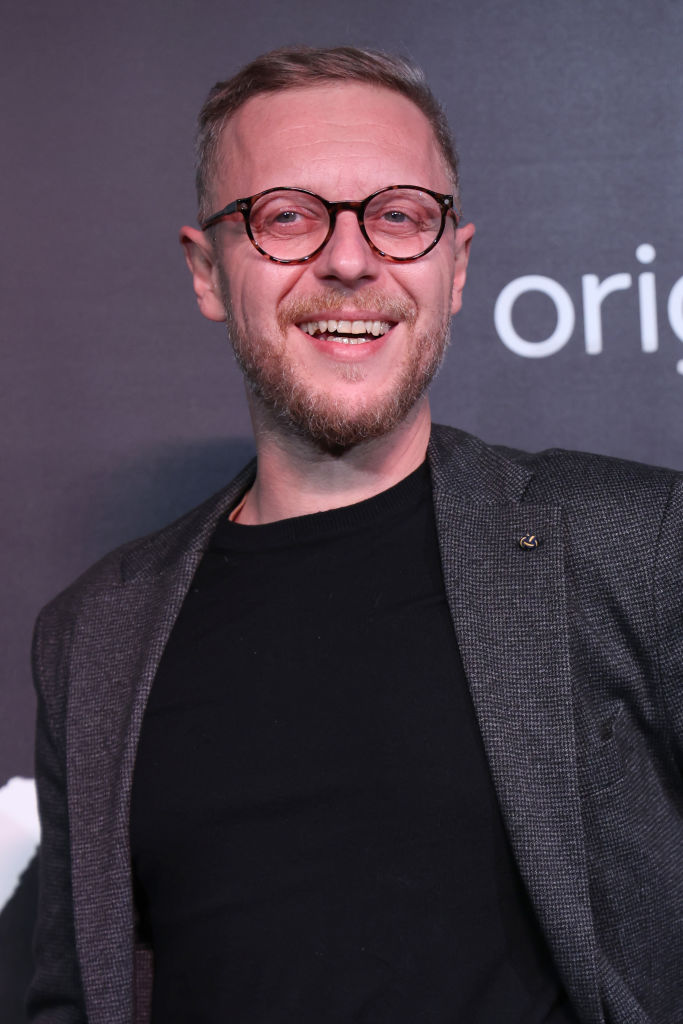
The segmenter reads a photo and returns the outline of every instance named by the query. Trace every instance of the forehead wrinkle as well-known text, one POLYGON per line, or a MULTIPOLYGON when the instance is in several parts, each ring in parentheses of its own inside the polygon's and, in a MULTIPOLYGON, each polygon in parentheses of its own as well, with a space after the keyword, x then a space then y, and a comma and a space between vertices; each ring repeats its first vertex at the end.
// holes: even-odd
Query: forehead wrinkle
MULTIPOLYGON (((380 120, 359 121, 358 119, 321 122, 320 118, 313 118, 309 121, 278 125, 270 132, 265 125, 260 146, 276 148, 284 156, 300 162, 302 149, 319 150, 321 158, 329 155, 330 142, 373 154, 379 142, 404 157, 414 154, 414 138, 398 132, 380 120)), ((241 152, 242 157, 254 155, 253 143, 246 138, 244 131, 237 131, 233 150, 241 152)), ((341 162, 346 156, 341 150, 338 155, 341 162)))

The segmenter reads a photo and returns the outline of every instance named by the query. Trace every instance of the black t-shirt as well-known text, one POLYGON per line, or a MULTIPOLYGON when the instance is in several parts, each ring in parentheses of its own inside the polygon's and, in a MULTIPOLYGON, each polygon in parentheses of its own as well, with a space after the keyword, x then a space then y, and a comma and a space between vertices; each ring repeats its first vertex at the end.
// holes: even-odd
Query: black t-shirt
POLYGON ((491 782, 444 592, 428 470, 425 465, 395 487, 355 506, 256 527, 222 521, 200 566, 165 651, 144 718, 133 786, 131 836, 138 909, 155 954, 153 1024, 419 1024, 558 1024, 573 1021, 514 865, 491 782))

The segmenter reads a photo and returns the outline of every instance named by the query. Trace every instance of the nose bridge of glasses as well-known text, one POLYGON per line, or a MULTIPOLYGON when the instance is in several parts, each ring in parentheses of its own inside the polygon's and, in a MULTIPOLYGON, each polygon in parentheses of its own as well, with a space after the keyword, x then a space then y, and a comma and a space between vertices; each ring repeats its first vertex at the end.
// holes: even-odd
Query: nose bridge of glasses
POLYGON ((329 219, 329 225, 327 243, 335 232, 339 213, 348 213, 353 215, 365 243, 369 243, 363 219, 368 199, 356 201, 352 200, 346 200, 333 202, 327 201, 325 203, 329 219))
POLYGON ((347 200, 331 202, 327 202, 326 204, 331 215, 343 211, 351 211, 355 213, 357 217, 363 212, 368 200, 347 200))

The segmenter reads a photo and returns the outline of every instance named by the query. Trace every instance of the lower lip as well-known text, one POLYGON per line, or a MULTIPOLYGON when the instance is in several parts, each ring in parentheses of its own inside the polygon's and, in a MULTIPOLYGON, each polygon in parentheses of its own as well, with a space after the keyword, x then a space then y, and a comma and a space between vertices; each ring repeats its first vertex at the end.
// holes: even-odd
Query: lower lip
POLYGON ((379 350, 383 348, 393 331, 393 327, 383 335, 376 337, 372 336, 366 341, 354 343, 347 343, 337 340, 332 336, 310 335, 303 331, 299 332, 320 352, 341 361, 358 361, 369 358, 376 354, 379 350))

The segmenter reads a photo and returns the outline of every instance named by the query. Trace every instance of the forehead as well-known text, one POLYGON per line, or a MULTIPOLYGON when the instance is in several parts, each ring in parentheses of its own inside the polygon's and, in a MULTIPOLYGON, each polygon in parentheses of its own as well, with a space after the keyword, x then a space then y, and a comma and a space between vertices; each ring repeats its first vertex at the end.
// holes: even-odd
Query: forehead
POLYGON ((420 109, 406 97, 389 89, 363 83, 331 83, 319 86, 292 89, 252 97, 236 113, 222 132, 215 177, 217 199, 222 202, 279 185, 306 187, 330 199, 360 198, 389 184, 416 184, 446 193, 451 189, 448 171, 430 123, 420 109))

